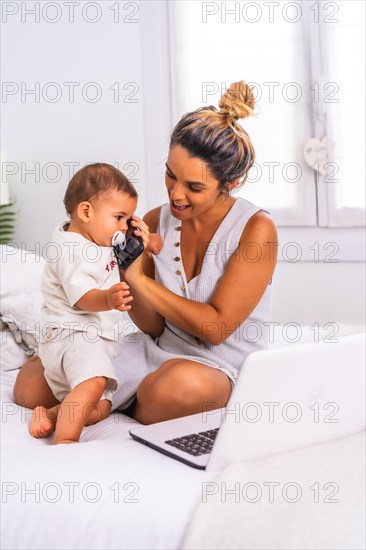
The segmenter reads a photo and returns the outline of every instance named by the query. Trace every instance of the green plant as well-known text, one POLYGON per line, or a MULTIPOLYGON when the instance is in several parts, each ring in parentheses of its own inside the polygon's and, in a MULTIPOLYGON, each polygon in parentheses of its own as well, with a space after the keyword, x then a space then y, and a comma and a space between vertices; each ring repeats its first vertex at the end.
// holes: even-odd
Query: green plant
POLYGON ((11 242, 15 229, 15 225, 16 213, 14 210, 14 201, 5 205, 0 205, 0 244, 3 244, 11 242))

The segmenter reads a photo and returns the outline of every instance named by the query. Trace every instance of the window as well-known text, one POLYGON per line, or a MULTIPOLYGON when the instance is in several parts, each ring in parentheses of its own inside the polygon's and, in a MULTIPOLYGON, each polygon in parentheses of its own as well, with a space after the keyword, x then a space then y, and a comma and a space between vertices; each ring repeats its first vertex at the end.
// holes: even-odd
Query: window
POLYGON ((364 131, 361 125, 364 118, 364 10, 364 2, 317 2, 229 1, 225 2, 173 1, 169 3, 170 21, 171 68, 173 121, 199 105, 217 105, 220 95, 230 83, 244 78, 252 86, 257 99, 258 115, 242 122, 252 139, 257 153, 256 165, 251 170, 243 195, 248 199, 268 209, 279 226, 356 226, 364 224, 364 131), (310 162, 324 174, 310 168, 304 157, 305 145, 310 138, 316 139, 307 151, 310 162))
MULTIPOLYGON (((324 103, 324 114, 327 134, 331 140, 329 146, 329 158, 334 177, 326 182, 328 203, 328 226, 345 225, 364 225, 365 185, 365 133, 364 129, 365 117, 365 2, 352 1, 340 4, 340 14, 337 21, 321 22, 321 34, 325 61, 324 66, 324 76, 328 82, 329 92, 333 86, 333 99, 329 93, 328 101, 324 103)), ((326 5, 323 1, 320 5, 326 5)))

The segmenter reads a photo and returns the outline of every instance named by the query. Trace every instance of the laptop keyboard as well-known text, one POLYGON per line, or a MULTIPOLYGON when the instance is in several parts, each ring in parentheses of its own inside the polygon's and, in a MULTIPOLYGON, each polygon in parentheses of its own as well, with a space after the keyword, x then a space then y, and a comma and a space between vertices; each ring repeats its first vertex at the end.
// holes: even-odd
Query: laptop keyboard
POLYGON ((209 430, 197 433, 198 434, 191 434, 181 437, 170 440, 165 441, 165 443, 185 452, 189 453, 190 455, 197 456, 210 453, 212 449, 219 428, 209 430))

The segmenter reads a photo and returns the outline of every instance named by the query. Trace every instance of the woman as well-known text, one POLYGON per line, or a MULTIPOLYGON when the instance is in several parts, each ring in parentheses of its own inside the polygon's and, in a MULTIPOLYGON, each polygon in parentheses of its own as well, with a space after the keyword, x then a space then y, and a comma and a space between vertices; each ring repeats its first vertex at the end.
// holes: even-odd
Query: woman
MULTIPOLYGON (((141 331, 121 341, 115 365, 120 384, 111 409, 127 410, 141 423, 148 424, 226 406, 242 363, 248 353, 266 347, 268 341, 266 323, 269 319, 270 284, 276 261, 277 237, 275 226, 267 213, 241 198, 235 199, 230 193, 244 183, 255 157, 250 138, 237 121, 253 113, 255 102, 251 89, 243 81, 231 85, 219 102, 220 111, 212 107, 202 108, 184 116, 173 130, 166 167, 166 181, 169 203, 147 213, 140 228, 143 232, 158 232, 164 237, 164 245, 159 255, 137 260, 123 273, 134 297, 129 315, 141 331)), ((14 388, 15 402, 31 409, 40 404, 49 407, 57 403, 44 378, 42 364, 35 356, 22 367, 14 388)))

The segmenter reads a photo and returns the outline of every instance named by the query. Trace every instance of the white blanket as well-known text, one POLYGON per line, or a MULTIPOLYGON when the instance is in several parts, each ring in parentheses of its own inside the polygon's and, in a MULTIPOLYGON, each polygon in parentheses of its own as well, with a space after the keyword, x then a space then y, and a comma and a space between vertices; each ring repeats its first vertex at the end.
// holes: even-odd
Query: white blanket
POLYGON ((215 481, 205 483, 201 503, 194 516, 183 545, 184 550, 202 549, 273 550, 356 550, 365 548, 365 433, 361 433, 329 443, 315 446, 251 462, 233 464, 226 468, 215 481))
POLYGON ((12 389, 17 371, 2 373, 2 427, 1 431, 2 495, 1 549, 63 549, 179 549, 190 518, 201 498, 202 482, 215 479, 215 473, 196 470, 149 449, 131 439, 127 431, 137 422, 117 412, 107 420, 83 430, 80 445, 52 446, 50 439, 36 440, 29 435, 27 426, 31 411, 17 406, 12 402, 12 389))

